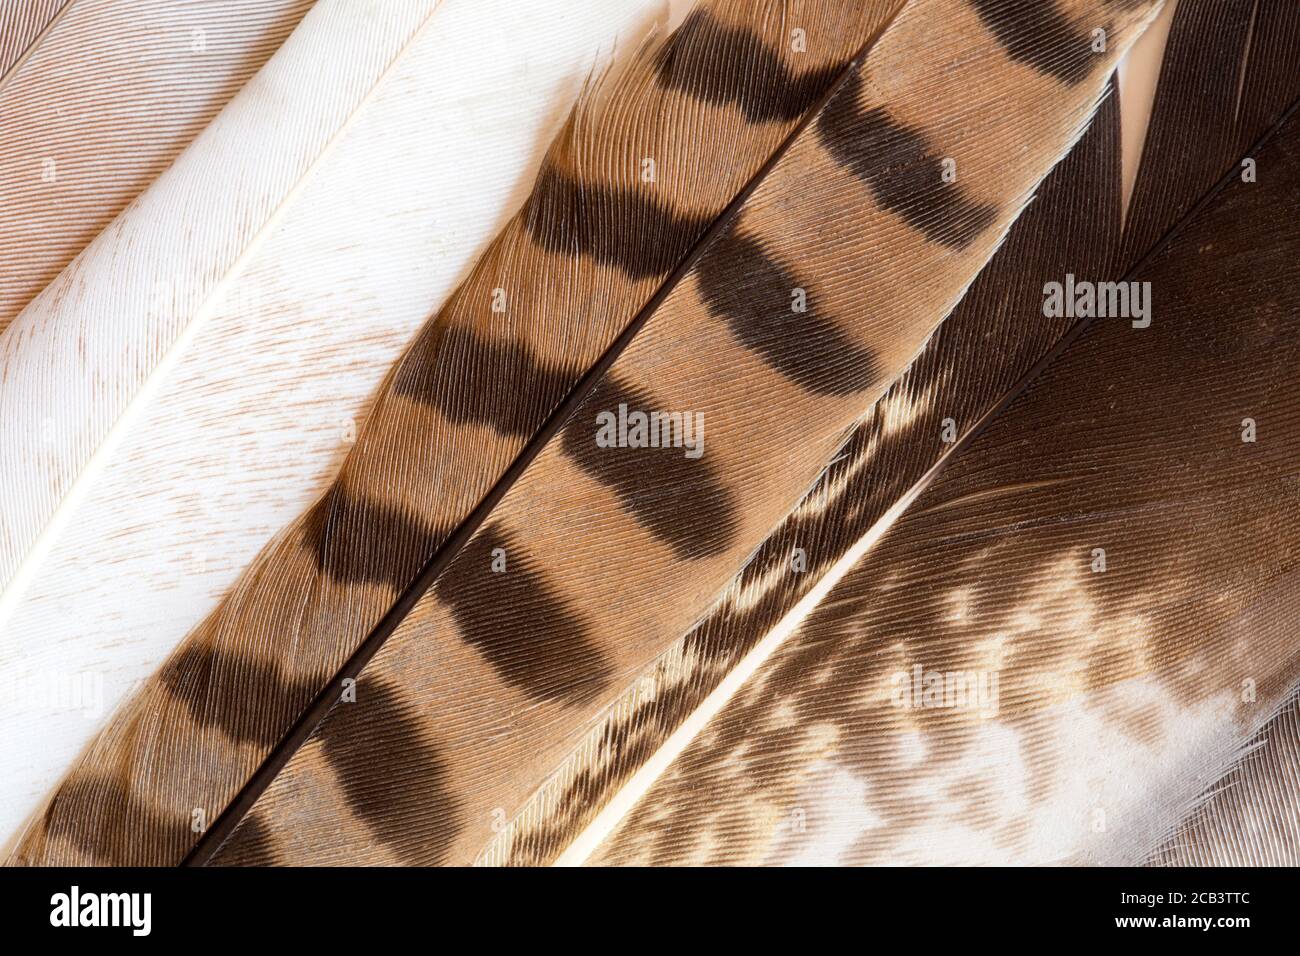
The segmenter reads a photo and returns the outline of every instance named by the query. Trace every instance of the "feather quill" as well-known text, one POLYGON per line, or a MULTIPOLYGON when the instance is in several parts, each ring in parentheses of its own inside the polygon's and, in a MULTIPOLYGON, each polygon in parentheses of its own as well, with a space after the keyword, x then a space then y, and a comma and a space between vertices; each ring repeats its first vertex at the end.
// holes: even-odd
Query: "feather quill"
MULTIPOLYGON (((215 856, 215 862, 469 862, 618 688, 678 636, 813 479, 828 454, 903 368, 991 254, 1036 185, 1084 129, 1116 59, 1138 35, 1156 4, 1071 4, 1028 36, 1008 27, 1017 5, 924 0, 909 4, 700 252, 639 331, 500 498, 460 550, 430 571, 431 586, 371 657, 341 674, 355 683, 355 704, 331 687, 315 706, 332 709, 308 740, 285 750, 225 819, 242 822, 215 856), (601 413, 618 416, 627 410, 704 412, 708 452, 694 460, 679 448, 600 447, 601 413), (943 181, 943 157, 957 157, 960 186, 943 181), (1090 45, 1093 24, 1104 24, 1110 41, 1103 52, 1090 45), (798 312, 799 290, 807 294, 808 314, 798 312)), ((219 824, 194 859, 205 861, 225 834, 219 824)))
POLYGON ((53 0, 8 0, 0 6, 0 334, 29 302, 179 154, 284 41, 314 0, 248 0, 219 4, 178 4, 170 0, 53 0))
POLYGON ((20 849, 19 859, 179 860, 195 839, 188 823, 195 809, 213 819, 419 571, 420 567, 497 478, 567 390, 632 318, 675 266, 896 4, 764 3, 720 0, 699 9, 670 40, 647 47, 632 65, 585 97, 551 150, 531 198, 391 374, 336 483, 319 504, 257 559, 228 599, 102 735, 20 849), (192 773, 194 754, 203 754, 204 774, 192 773))
POLYGON ((8 623, 0 647, 6 691, 0 698, 0 749, 9 757, 9 782, 0 796, 0 835, 14 832, 114 709, 214 607, 271 534, 313 502, 355 438, 368 399, 410 336, 466 270, 475 252, 501 225, 521 182, 528 181, 598 49, 611 49, 620 33, 637 29, 660 0, 622 0, 593 9, 575 0, 549 0, 508 15, 509 0, 445 0, 320 166, 159 387, 137 425, 95 481, 8 623), (82 689, 75 707, 49 692, 61 683, 82 689))
MULTIPOLYGON (((1295 204, 1294 100, 1297 94, 1297 10, 1283 6, 1187 2, 1179 5, 1124 247, 1127 257, 1143 254, 1136 236, 1149 236, 1158 248, 1132 278, 1153 281, 1157 312, 1150 330, 1097 322, 974 444, 949 463, 898 526, 856 561, 851 551, 872 486, 828 481, 829 508, 814 495, 782 530, 831 558, 855 562, 813 613, 684 752, 594 857, 595 863, 809 861, 896 862, 1139 861, 1185 806, 1206 774, 1217 774, 1295 680, 1294 578, 1297 508, 1276 490, 1295 455, 1294 338, 1285 328, 1296 307, 1280 269, 1294 257, 1298 231, 1274 211, 1295 204), (1000 675, 1002 709, 993 721, 960 712, 893 706, 890 681, 920 661, 925 673, 1000 675), (1277 429, 1267 450, 1242 441, 1231 418, 1239 406, 1255 408, 1277 429), (1249 158, 1269 168, 1270 186, 1240 180, 1243 151, 1261 132, 1273 139, 1249 158), (1128 567, 1098 574, 1094 544, 1126 555, 1128 567), (1254 91, 1250 103, 1227 95, 1207 116, 1203 104, 1217 86, 1254 91), (1185 186, 1206 188, 1231 180, 1211 201, 1185 186), (1238 69, 1201 72, 1213 62, 1238 69)), ((803 592, 777 571, 778 586, 752 577, 747 597, 760 613, 746 621, 737 590, 688 644, 693 656, 658 714, 652 705, 623 731, 637 746, 612 759, 616 778, 676 725, 717 678, 709 673, 756 644, 803 592)), ((544 828, 526 822, 493 859, 511 859, 510 847, 548 846, 544 828)), ((576 793, 599 806, 603 793, 576 793)))
POLYGON ((219 299, 395 57, 436 6, 435 0, 332 2, 317 4, 241 97, 204 130, 179 159, 28 306, 0 340, 0 416, 8 426, 0 437, 0 467, 7 503, 0 517, 0 628, 6 624, 22 594, 101 469, 130 430, 165 374, 183 354, 219 299), (322 57, 341 63, 303 94, 302 71, 322 57), (262 145, 255 151, 247 148, 250 137, 262 145))

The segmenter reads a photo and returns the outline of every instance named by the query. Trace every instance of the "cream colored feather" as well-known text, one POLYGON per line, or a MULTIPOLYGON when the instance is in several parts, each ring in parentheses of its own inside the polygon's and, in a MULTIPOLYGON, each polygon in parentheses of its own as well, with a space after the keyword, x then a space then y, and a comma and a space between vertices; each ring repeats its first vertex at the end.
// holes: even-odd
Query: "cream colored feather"
POLYGON ((20 61, 30 46, 47 28, 68 0, 0 0, 0 81, 2 81, 13 66, 20 61))
POLYGON ((316 0, 240 0, 223 3, 177 3, 172 0, 6 0, 0 4, 0 331, 143 189, 160 174, 280 46, 316 0))
POLYGON ((175 364, 260 241, 264 240, 291 198, 403 48, 432 14, 436 0, 330 2, 319 4, 240 97, 209 126, 148 192, 140 197, 22 312, 0 344, 0 415, 7 427, 0 439, 0 470, 8 497, 0 525, 0 627, 10 617, 18 597, 89 486, 89 477, 104 465, 144 409, 165 372, 175 364), (313 74, 309 93, 303 79, 313 74))
MULTIPOLYGON (((0 714, 0 747, 14 756, 12 781, 0 801, 0 835, 8 839, 115 706, 212 609, 268 537, 319 494, 354 437, 371 393, 412 332, 442 301, 526 191, 544 148, 591 69, 594 55, 640 33, 663 0, 618 0, 597 11, 576 0, 549 0, 513 12, 509 0, 444 0, 391 67, 292 202, 170 366, 159 375, 137 417, 76 503, 0 637, 0 660, 11 686, 0 714)), ((349 21, 339 17, 321 37, 340 41, 349 21)), ((251 90, 231 103, 231 112, 244 112, 251 90)), ((245 132, 267 137, 273 131, 254 122, 245 132)), ((184 219, 174 215, 161 225, 175 229, 184 219)))

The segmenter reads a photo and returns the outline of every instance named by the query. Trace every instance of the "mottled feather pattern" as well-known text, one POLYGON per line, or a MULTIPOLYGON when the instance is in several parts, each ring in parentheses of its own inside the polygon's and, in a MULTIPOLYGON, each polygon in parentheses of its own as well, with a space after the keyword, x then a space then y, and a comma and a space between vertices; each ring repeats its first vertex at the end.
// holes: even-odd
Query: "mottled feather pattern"
POLYGON ((941 328, 906 375, 830 461, 820 481, 733 580, 706 617, 636 681, 485 852, 480 862, 533 864, 553 861, 619 787, 655 752, 729 672, 926 471, 954 447, 941 439, 948 421, 953 442, 965 434, 1072 324, 1040 316, 1043 283, 1072 272, 1081 276, 1123 273, 1227 170, 1296 96, 1297 12, 1274 5, 1261 8, 1255 31, 1247 31, 1251 10, 1227 10, 1222 2, 1186 2, 1180 5, 1157 100, 1154 143, 1149 145, 1121 256, 1112 260, 1118 231, 1118 119, 1113 101, 1083 142, 1058 169, 954 315, 941 328), (1255 98, 1237 110, 1238 76, 1255 98))
MULTIPOLYGON (((341 702, 273 779, 214 862, 470 862, 493 834, 620 689, 695 621, 732 573, 811 484, 829 456, 901 373, 993 252, 1036 186, 1085 129, 1116 59, 1137 36, 1155 4, 1063 4, 1069 28, 1053 32, 1060 45, 1026 66, 986 24, 998 5, 936 1, 910 4, 749 196, 733 220, 708 244, 635 338, 361 672, 354 703, 341 702), (397 845, 381 838, 367 804, 349 803, 340 775, 333 727, 346 725, 340 708, 363 707, 368 681, 399 688, 421 718, 420 742, 432 746, 454 801, 401 807, 408 825, 397 845), (638 404, 705 414, 707 451, 696 462, 639 448, 597 448, 596 413, 638 404), (804 288, 818 339, 784 331, 775 316, 790 313, 792 288, 804 288), (927 176, 951 155, 962 171, 958 185, 927 176), (1091 50, 1089 23, 1110 27, 1106 53, 1091 50), (532 595, 526 603, 511 575, 523 572, 532 595), (1064 62, 1090 62, 1063 80, 1064 62), (673 493, 686 480, 696 493, 691 498, 673 493), (920 44, 932 54, 922 63, 911 54, 920 44), (863 150, 887 160, 878 166, 861 157, 863 150), (752 296, 735 286, 753 277, 752 296)), ((381 772, 412 774, 414 767, 399 761, 381 772)))
POLYGON ((1224 775, 1205 788, 1176 830, 1147 862, 1158 866, 1254 866, 1295 867, 1300 865, 1300 696, 1295 691, 1277 714, 1247 743, 1241 756, 1224 775))
MULTIPOLYGON (((885 862, 1140 862, 1196 796, 1197 781, 1214 779, 1297 680, 1294 586, 1300 537, 1291 477, 1295 455, 1294 336, 1285 326, 1296 314, 1290 283, 1260 279, 1293 257, 1297 240, 1282 211, 1296 203, 1295 120, 1252 158, 1269 170, 1270 188, 1233 180, 1134 277, 1153 282, 1162 326, 1137 331, 1119 322, 1097 323, 929 489, 702 734, 593 858, 594 863, 885 862), (930 673, 1000 673, 1001 706, 994 720, 952 710, 898 709, 890 681, 919 663, 930 673), (1270 422, 1270 448, 1241 440, 1246 415, 1270 422), (1103 544, 1113 566, 1099 575, 1093 546, 1103 544), (1105 369, 1105 392, 1087 383, 1105 369)), ((1181 128, 1178 95, 1201 53, 1225 43, 1216 3, 1180 5, 1154 122, 1162 149, 1177 151, 1186 169, 1145 162, 1126 248, 1135 256, 1133 233, 1158 239, 1201 197, 1183 190, 1238 169, 1242 151, 1286 113, 1296 94, 1296 12, 1274 7, 1228 42, 1236 64, 1249 56, 1245 83, 1272 104, 1273 113, 1229 99, 1198 128, 1181 128), (1158 206, 1151 194, 1178 197, 1158 206)), ((1244 780, 1245 794, 1213 790, 1155 859, 1188 863, 1283 861, 1293 852, 1285 709, 1259 734, 1274 753, 1229 773, 1225 786, 1244 780)), ((515 839, 525 860, 565 838, 547 834, 540 809, 515 839)), ((744 622, 733 605, 718 621, 744 622)), ((742 629, 741 649, 762 635, 742 629)), ((829 518, 848 519, 852 506, 840 506, 829 518)), ((1234 90, 1237 73, 1213 78, 1234 90)))
MULTIPOLYGON (((594 86, 556 141, 532 196, 448 303, 421 332, 389 378, 336 483, 302 520, 279 536, 255 562, 225 602, 114 721, 64 787, 103 787, 94 833, 46 843, 44 833, 68 833, 77 823, 60 823, 60 793, 17 853, 20 860, 119 859, 139 831, 165 819, 188 819, 196 807, 215 817, 310 698, 361 641, 447 535, 489 488, 552 407, 653 293, 658 284, 786 135, 797 119, 897 4, 775 3, 760 6, 729 1, 704 5, 672 38, 647 46, 633 65, 594 86), (281 682, 274 703, 217 689, 253 675, 272 675, 281 682), (708 83, 714 54, 739 64, 722 85, 708 83), (808 49, 796 59, 786 46, 794 21, 807 33, 808 49), (654 254, 645 260, 624 237, 631 233, 654 254), (642 180, 644 157, 656 160, 652 181, 642 180), (131 773, 147 750, 152 771, 131 773)), ((168 849, 156 861, 177 863, 192 841, 169 824, 149 846, 168 849)))

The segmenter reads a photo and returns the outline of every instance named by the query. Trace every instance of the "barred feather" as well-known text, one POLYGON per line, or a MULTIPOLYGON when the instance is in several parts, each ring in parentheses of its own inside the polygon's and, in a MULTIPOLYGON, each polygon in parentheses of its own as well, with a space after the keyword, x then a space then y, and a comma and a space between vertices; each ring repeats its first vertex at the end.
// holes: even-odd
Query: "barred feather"
POLYGON ((4 629, 0 677, 0 750, 7 755, 7 783, 0 791, 0 835, 13 835, 121 701, 211 612, 272 533, 314 502, 350 446, 375 388, 418 326, 447 295, 529 186, 550 135, 560 126, 596 56, 661 12, 659 0, 620 0, 593 8, 577 0, 549 0, 518 11, 512 0, 445 0, 388 73, 217 304, 74 512, 4 629), (60 685, 83 688, 78 707, 42 697, 60 685))
MULTIPOLYGON (((1139 862, 1178 819, 1205 779, 1216 777, 1297 680, 1294 574, 1300 514, 1287 488, 1294 465, 1295 297, 1283 276, 1300 236, 1288 219, 1300 180, 1296 162, 1297 10, 1280 6, 1237 7, 1187 0, 1178 10, 1146 155, 1117 277, 1146 252, 1132 236, 1148 235, 1158 249, 1130 278, 1152 281, 1156 299, 1153 327, 1136 331, 1120 321, 1095 323, 923 493, 901 521, 862 557, 679 758, 592 858, 597 864, 713 862, 1139 862), (927 673, 997 674, 1002 688, 997 716, 895 705, 893 680, 919 663, 927 673), (1267 172, 1257 183, 1240 180, 1242 152, 1261 133, 1273 138, 1251 157, 1267 172), (1267 446, 1242 441, 1242 415, 1270 423, 1267 446), (1251 103, 1228 96, 1206 117, 1205 96, 1228 85, 1256 95, 1251 103), (1189 182, 1204 191, 1231 178, 1209 201, 1185 191, 1189 182), (1095 547, 1104 547, 1111 568, 1097 574, 1095 547), (1238 69, 1200 72, 1216 59, 1238 69)), ((790 580, 771 590, 765 623, 723 606, 705 626, 716 638, 691 645, 701 656, 736 660, 793 606, 790 580)), ((837 502, 799 532, 833 562, 850 553, 858 497, 829 484, 837 502)), ((669 697, 669 726, 691 709, 669 697)), ((638 747, 652 749, 662 734, 652 730, 638 747)))
POLYGON ((267 548, 220 607, 101 735, 20 847, 17 859, 176 862, 191 847, 194 810, 215 818, 319 690, 416 576, 422 564, 486 492, 565 393, 654 293, 658 286, 843 68, 844 62, 887 17, 896 4, 776 3, 762 5, 723 0, 707 5, 667 42, 647 48, 637 62, 585 99, 553 147, 529 201, 395 368, 333 487, 310 513, 267 548), (790 46, 792 23, 806 34, 806 53, 790 46), (645 181, 643 159, 655 159, 655 176, 645 181))
MULTIPOLYGON (((1069 3, 1011 25, 1027 5, 918 0, 907 7, 701 253, 640 330, 456 555, 433 569, 433 584, 360 672, 355 703, 337 702, 312 736, 281 765, 229 841, 215 855, 216 862, 469 862, 620 687, 681 633, 812 481, 829 454, 897 377, 992 253, 1035 187, 1084 129, 1117 58, 1138 35, 1157 4, 1069 3), (702 411, 707 423, 706 452, 699 460, 679 456, 681 449, 601 448, 596 443, 597 414, 632 409, 702 411), (959 181, 945 183, 943 158, 956 158, 959 181), (792 293, 807 292, 808 313, 792 313, 792 293), (1093 28, 1107 30, 1106 51, 1093 51, 1093 28)), ((225 832, 219 826, 197 856, 204 860, 225 832)))
POLYGON ((1103 126, 1059 169, 992 265, 899 383, 828 462, 823 478, 763 544, 702 620, 638 678, 483 854, 483 862, 537 863, 554 860, 737 665, 819 582, 954 446, 941 440, 949 418, 954 442, 973 428, 1072 325, 1040 317, 1043 283, 1073 272, 1081 277, 1123 273, 1193 205, 1279 117, 1298 92, 1296 62, 1300 25, 1293 7, 1263 4, 1258 11, 1230 0, 1187 0, 1179 6, 1152 120, 1152 132, 1120 257, 1113 261, 1119 216, 1115 117, 1102 116, 1103 126), (792 558, 798 547, 806 570, 796 572, 792 558))
POLYGON ((1095 276, 1110 267, 1118 250, 1120 227, 1119 108, 1112 93, 1082 140, 1049 176, 1007 240, 907 371, 869 412, 829 462, 811 490, 765 540, 713 604, 706 616, 634 681, 539 792, 535 793, 477 861, 487 865, 533 865, 553 863, 611 801, 620 786, 636 773, 766 634, 790 612, 855 543, 874 529, 926 474, 945 459, 955 445, 945 440, 945 425, 952 422, 951 439, 965 433, 1060 339, 1072 322, 1038 316, 1043 282, 1069 271, 1095 276))

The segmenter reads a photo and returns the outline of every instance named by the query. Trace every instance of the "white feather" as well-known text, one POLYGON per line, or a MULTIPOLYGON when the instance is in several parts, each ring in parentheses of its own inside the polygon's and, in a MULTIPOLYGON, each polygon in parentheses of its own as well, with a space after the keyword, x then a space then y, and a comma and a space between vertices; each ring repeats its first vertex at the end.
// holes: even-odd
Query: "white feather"
POLYGON ((213 309, 219 295, 270 231, 287 203, 417 29, 428 19, 437 0, 326 0, 313 9, 283 48, 163 175, 99 236, 21 313, 0 342, 0 418, 8 426, 0 438, 0 470, 7 498, 0 519, 0 627, 95 473, 106 462, 213 309))
MULTIPOLYGON (((663 0, 606 0, 598 10, 583 0, 540 0, 521 7, 509 0, 446 0, 415 39, 219 302, 207 298, 208 317, 151 387, 153 393, 74 506, 28 591, 0 635, 3 672, 18 684, 0 689, 0 738, 11 777, 0 798, 0 839, 11 835, 122 698, 210 611, 267 539, 319 495, 347 448, 376 385, 416 328, 433 312, 527 193, 541 157, 601 50, 608 51, 621 34, 629 51, 663 0)), ((134 324, 125 316, 112 324, 120 340, 134 324)), ((299 80, 298 99, 313 99, 313 84, 299 80)), ((246 128, 271 135, 268 116, 246 128)), ((173 228, 185 217, 172 210, 161 226, 173 228)), ((251 89, 232 102, 230 112, 242 112, 251 89)), ((330 28, 350 33, 348 18, 334 18, 330 28)), ((211 162, 195 158, 193 175, 204 175, 211 162)), ((299 37, 296 33, 278 57, 295 54, 299 37)), ((107 250, 91 281, 115 259, 107 250)), ((110 249, 126 257, 127 247, 115 241, 110 249)))
POLYGON ((216 4, 179 4, 171 0, 13 0, 0 3, 0 331, 144 188, 163 171, 271 55, 311 5, 313 0, 245 0, 216 4))

